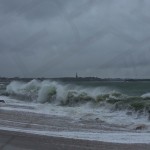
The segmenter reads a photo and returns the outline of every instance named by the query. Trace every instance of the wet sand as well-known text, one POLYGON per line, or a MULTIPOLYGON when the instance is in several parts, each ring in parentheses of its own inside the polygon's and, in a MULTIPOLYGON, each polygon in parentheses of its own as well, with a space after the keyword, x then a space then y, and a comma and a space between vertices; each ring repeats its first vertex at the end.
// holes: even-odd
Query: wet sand
POLYGON ((30 134, 24 133, 5 131, 0 131, 0 150, 110 150, 135 150, 149 150, 150 148, 150 144, 123 144, 109 143, 93 141, 83 140, 79 140, 63 138, 53 137, 43 136, 30 134))
MULTIPOLYGON (((145 150, 150 150, 150 144, 121 144, 104 142, 96 141, 90 141, 86 140, 74 139, 59 137, 54 137, 50 136, 33 134, 29 133, 25 133, 17 131, 14 131, 0 130, 0 150, 110 150, 145 150)), ((32 129, 50 131, 83 131, 87 131, 91 130, 96 132, 102 130, 112 130, 112 129, 108 127, 104 127, 102 123, 97 121, 93 122, 84 122, 84 120, 81 120, 81 122, 74 122, 71 118, 55 116, 51 115, 46 115, 33 113, 17 111, 4 110, 0 109, 0 126, 11 128, 17 128, 24 129, 32 129)))

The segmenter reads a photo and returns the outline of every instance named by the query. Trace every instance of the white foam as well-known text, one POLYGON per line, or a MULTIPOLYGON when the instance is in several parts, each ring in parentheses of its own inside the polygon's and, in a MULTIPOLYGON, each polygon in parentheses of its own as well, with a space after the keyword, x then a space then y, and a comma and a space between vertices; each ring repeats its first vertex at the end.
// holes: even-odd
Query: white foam
POLYGON ((15 99, 9 98, 11 97, 4 96, 0 96, 0 99, 5 101, 5 103, 22 103, 22 102, 15 99))
POLYGON ((71 118, 75 120, 76 121, 80 121, 80 119, 87 120, 91 120, 95 121, 96 118, 98 118, 102 121, 106 122, 108 124, 118 125, 122 126, 126 126, 127 129, 132 129, 139 125, 144 124, 148 130, 150 127, 150 123, 147 118, 148 117, 138 117, 137 119, 137 115, 128 116, 125 111, 112 111, 104 107, 96 108, 93 107, 93 108, 89 105, 88 104, 76 107, 66 107, 58 106, 54 104, 48 104, 50 103, 43 104, 27 102, 25 102, 9 98, 10 97, 0 96, 0 100, 1 99, 5 100, 6 104, 6 105, 0 107, 2 109, 8 110, 21 111, 38 113, 43 114, 47 114, 59 116, 66 116, 71 118), (27 109, 27 107, 25 109, 22 107, 12 107, 14 106, 31 106, 34 108, 32 109, 27 109), (7 104, 11 104, 9 105, 7 107, 7 104))
POLYGON ((67 95, 70 90, 72 90, 78 93, 78 95, 84 92, 88 94, 88 96, 95 98, 100 94, 104 94, 108 92, 109 91, 111 91, 107 89, 109 88, 103 87, 98 87, 92 88, 79 86, 72 84, 64 84, 54 81, 49 81, 47 80, 43 81, 33 80, 27 83, 16 81, 12 81, 6 88, 6 92, 10 93, 8 94, 13 94, 21 96, 26 96, 31 97, 31 101, 36 99, 39 102, 45 102, 49 91, 49 88, 52 87, 56 89, 56 97, 55 101, 65 100, 67 95))
MULTIPOLYGON (((86 105, 78 107, 63 107, 50 104, 46 104, 28 103, 23 102, 12 99, 9 98, 4 96, 0 96, 0 98, 5 100, 7 102, 6 103, 15 105, 20 106, 32 106, 36 109, 29 109, 17 108, 9 106, 1 106, 0 109, 12 110, 23 111, 31 112, 61 116, 66 116, 71 117, 76 121, 80 120, 80 118, 87 120, 95 120, 95 118, 99 118, 104 121, 110 124, 123 125, 131 125, 132 129, 138 125, 143 123, 148 126, 150 125, 150 122, 147 121, 142 118, 138 119, 137 118, 133 118, 133 116, 127 116, 124 111, 124 113, 120 111, 118 112, 110 112, 109 110, 100 108, 100 109, 88 107, 88 105, 86 105)), ((119 132, 104 133, 104 131, 100 133, 86 132, 79 132, 61 131, 57 132, 51 131, 44 131, 30 130, 20 129, 10 128, 0 127, 0 129, 5 130, 23 132, 36 134, 43 135, 61 137, 71 138, 80 139, 92 140, 108 142, 121 143, 150 143, 150 133, 143 133, 147 130, 142 130, 141 133, 119 132)))
POLYGON ((84 132, 80 132, 74 131, 76 132, 65 131, 61 131, 57 132, 53 131, 43 131, 19 129, 15 128, 0 127, 1 130, 8 131, 14 131, 24 133, 29 133, 39 135, 44 135, 48 136, 61 137, 75 139, 80 139, 94 141, 99 141, 115 143, 141 143, 150 144, 150 133, 138 133, 122 132, 123 133, 118 132, 114 133, 115 132, 109 133, 103 133, 105 132, 100 133, 84 132))
POLYGON ((145 93, 147 94, 144 94, 140 97, 145 98, 150 98, 150 93, 145 93))

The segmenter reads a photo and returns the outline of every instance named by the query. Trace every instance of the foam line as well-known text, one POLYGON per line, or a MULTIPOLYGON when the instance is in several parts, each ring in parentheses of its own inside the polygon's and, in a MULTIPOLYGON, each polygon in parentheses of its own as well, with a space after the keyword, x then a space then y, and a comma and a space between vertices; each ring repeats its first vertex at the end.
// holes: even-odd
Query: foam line
POLYGON ((123 143, 134 144, 138 143, 143 144, 150 144, 150 133, 132 133, 128 132, 118 133, 120 132, 113 133, 115 132, 109 133, 101 133, 83 132, 77 132, 61 131, 57 132, 51 131, 45 131, 29 130, 13 128, 9 128, 3 127, 1 125, 0 130, 7 131, 12 131, 24 133, 27 133, 39 135, 43 135, 57 137, 61 137, 74 139, 78 139, 94 141, 110 142, 113 143, 123 143))

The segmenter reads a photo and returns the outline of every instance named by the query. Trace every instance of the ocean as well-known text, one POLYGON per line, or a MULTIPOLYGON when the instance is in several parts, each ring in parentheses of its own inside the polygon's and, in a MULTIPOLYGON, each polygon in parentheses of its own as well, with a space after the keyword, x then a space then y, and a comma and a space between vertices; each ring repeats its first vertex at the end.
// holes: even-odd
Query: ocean
POLYGON ((15 98, 16 100, 32 102, 39 103, 55 103, 59 105, 66 106, 76 106, 81 104, 91 103, 94 105, 100 105, 101 103, 112 104, 112 106, 116 106, 116 110, 121 104, 122 108, 119 109, 128 109, 132 111, 138 111, 142 112, 150 110, 150 82, 142 81, 136 82, 110 81, 85 81, 67 82, 45 81, 43 81, 33 80, 29 82, 13 81, 9 83, 1 82, 0 85, 0 94, 4 96, 9 96, 7 97, 15 98))
MULTIPOLYGON (((84 81, 64 82, 45 80, 46 81, 33 80, 29 82, 17 81, 13 81, 9 83, 1 82, 0 85, 0 100, 4 100, 5 104, 0 103, 0 110, 14 111, 21 112, 27 112, 46 115, 50 115, 65 118, 67 117, 72 119, 73 123, 79 126, 78 131, 82 129, 82 133, 81 137, 87 135, 90 130, 89 138, 87 136, 86 139, 92 139, 96 140, 99 137, 96 131, 100 132, 100 130, 104 132, 109 131, 114 132, 119 135, 123 132, 129 134, 129 132, 134 133, 138 132, 138 136, 139 135, 150 133, 150 82, 142 81, 138 82, 108 81, 84 81), (83 127, 80 126, 89 126, 88 130, 83 131, 83 127), (91 132, 93 134, 90 136, 91 132)), ((78 133, 63 130, 64 136, 66 135, 67 137, 75 135, 80 133, 78 133)), ((111 140, 108 142, 110 142, 116 139, 110 139, 107 135, 106 137, 111 140)), ((138 139, 137 142, 139 142, 142 137, 138 139)), ((128 143, 128 135, 126 139, 128 143)), ((150 141, 148 138, 146 141, 150 141)))

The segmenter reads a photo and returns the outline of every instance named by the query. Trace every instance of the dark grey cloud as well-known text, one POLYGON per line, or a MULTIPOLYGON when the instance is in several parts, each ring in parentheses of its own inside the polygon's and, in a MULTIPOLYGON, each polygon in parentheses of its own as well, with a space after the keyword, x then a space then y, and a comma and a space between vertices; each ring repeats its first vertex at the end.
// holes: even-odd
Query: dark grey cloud
POLYGON ((21 15, 25 17, 27 19, 41 19, 50 18, 50 17, 58 15, 60 12, 59 8, 54 0, 42 0, 44 1, 36 0, 30 0, 26 1, 14 0, 13 1, 7 0, 1 0, 1 12, 8 15, 9 14, 11 14, 21 16, 21 15))
POLYGON ((26 1, 18 0, 0 0, 0 66, 1 72, 0 76, 10 76, 33 77, 37 77, 42 76, 49 77, 72 76, 77 72, 82 76, 118 77, 133 77, 146 78, 150 76, 150 70, 148 67, 150 63, 149 57, 150 55, 150 9, 150 0, 110 0, 59 0, 30 0, 26 1))

